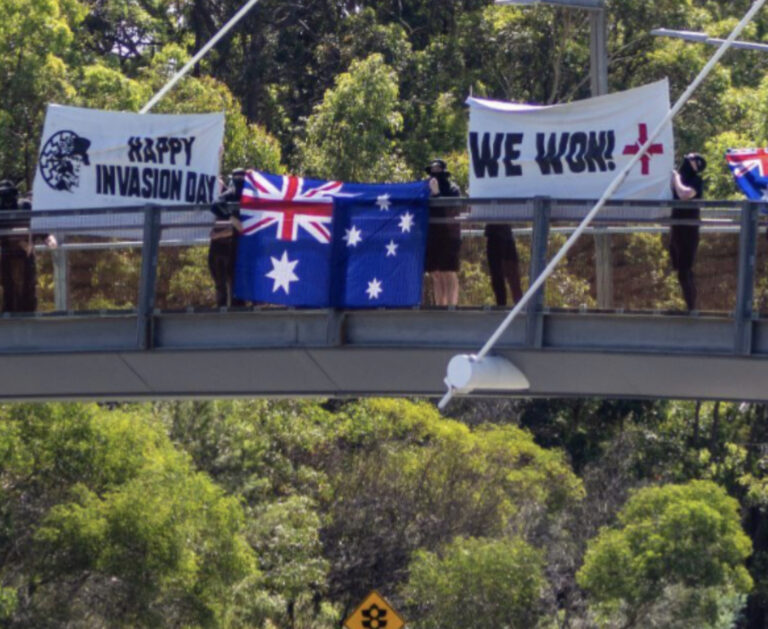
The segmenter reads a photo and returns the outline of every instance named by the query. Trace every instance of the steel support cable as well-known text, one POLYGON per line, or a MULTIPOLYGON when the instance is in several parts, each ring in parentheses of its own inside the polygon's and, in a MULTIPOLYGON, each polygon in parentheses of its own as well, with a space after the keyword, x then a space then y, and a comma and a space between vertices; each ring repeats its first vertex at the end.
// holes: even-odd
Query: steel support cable
POLYGON ((147 113, 180 79, 184 77, 191 68, 225 35, 230 31, 251 8, 259 2, 259 0, 249 0, 194 56, 190 61, 165 84, 147 103, 139 112, 141 115, 147 113))
MULTIPOLYGON (((645 154, 651 145, 664 128, 677 114, 687 102, 693 93, 712 70, 732 44, 763 6, 767 0, 757 0, 750 9, 688 87, 662 121, 654 130, 640 149, 618 174, 595 205, 584 218, 576 229, 510 312, 474 358, 476 362, 482 361, 516 317, 553 272, 555 268, 610 198, 619 188, 633 168, 645 154)), ((439 409, 444 409, 457 391, 446 379, 447 391, 438 404, 439 409)))

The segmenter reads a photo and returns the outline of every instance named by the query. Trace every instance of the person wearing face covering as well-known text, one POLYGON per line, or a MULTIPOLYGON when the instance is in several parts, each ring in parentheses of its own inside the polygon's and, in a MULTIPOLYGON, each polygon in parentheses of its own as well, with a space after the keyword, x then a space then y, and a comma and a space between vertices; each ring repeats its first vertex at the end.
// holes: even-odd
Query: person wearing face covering
MULTIPOLYGON (((672 266, 676 270, 684 299, 689 310, 695 310, 697 293, 693 268, 699 241, 699 225, 672 225, 670 229, 670 237, 669 250, 672 266)), ((706 167, 706 160, 697 153, 689 153, 683 160, 679 168, 672 173, 672 188, 675 199, 686 201, 702 198, 703 184, 701 174, 706 167)), ((697 208, 679 208, 672 208, 671 219, 676 220, 699 220, 701 211, 697 208)))
MULTIPOLYGON (((34 238, 29 231, 30 219, 23 217, 9 218, 0 216, 0 229, 3 233, 0 237, 0 284, 3 290, 2 307, 4 312, 33 312, 37 310, 36 282, 36 261, 34 247, 34 238)), ((4 209, 11 212, 31 212, 31 205, 28 200, 20 199, 17 187, 11 180, 5 179, 0 182, 0 215, 4 209)), ((52 233, 44 236, 46 245, 50 248, 56 248, 57 242, 52 233)))
POLYGON ((210 209, 216 217, 216 221, 210 233, 210 240, 208 261, 209 269, 215 285, 217 306, 221 307, 246 305, 244 301, 237 298, 233 293, 235 266, 239 233, 242 228, 239 218, 239 207, 232 208, 232 204, 239 203, 244 185, 246 173, 245 169, 239 168, 232 171, 230 185, 217 199, 210 209))
MULTIPOLYGON (((430 222, 427 238, 425 269, 433 279, 435 304, 439 306, 457 306, 459 292, 458 273, 460 262, 459 254, 461 243, 460 225, 456 223, 435 224, 430 222)), ((442 159, 435 159, 425 169, 429 177, 430 197, 461 197, 461 190, 451 179, 445 163, 442 159)), ((457 215, 457 208, 439 207, 431 210, 430 216, 434 218, 447 218, 457 215)))

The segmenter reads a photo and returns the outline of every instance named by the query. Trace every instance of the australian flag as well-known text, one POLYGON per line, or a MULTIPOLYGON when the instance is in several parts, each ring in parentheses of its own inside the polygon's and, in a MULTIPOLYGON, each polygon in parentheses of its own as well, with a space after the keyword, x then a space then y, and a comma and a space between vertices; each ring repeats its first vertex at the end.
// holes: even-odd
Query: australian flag
POLYGON ((726 154, 727 162, 737 184, 746 196, 752 200, 761 200, 768 201, 768 149, 761 148, 757 149, 729 149, 726 154))
POLYGON ((428 217, 429 190, 426 182, 399 184, 362 184, 308 179, 292 176, 279 176, 252 170, 247 173, 240 210, 243 233, 239 239, 234 292, 240 299, 301 307, 368 308, 417 305, 420 300, 428 217))

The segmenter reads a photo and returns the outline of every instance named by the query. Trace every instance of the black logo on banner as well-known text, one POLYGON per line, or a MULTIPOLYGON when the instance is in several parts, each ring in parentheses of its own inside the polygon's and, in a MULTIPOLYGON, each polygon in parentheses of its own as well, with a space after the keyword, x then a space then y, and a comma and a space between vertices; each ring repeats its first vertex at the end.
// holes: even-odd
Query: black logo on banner
MULTIPOLYGON (((615 148, 615 131, 605 131, 546 133, 536 133, 536 162, 542 175, 561 175, 567 170, 575 174, 613 171, 616 167, 613 156, 615 148)), ((476 178, 495 178, 499 176, 500 162, 504 167, 504 176, 509 177, 523 176, 522 166, 516 162, 522 154, 518 147, 523 143, 524 133, 484 133, 470 132, 469 142, 472 165, 476 178)))
POLYGON ((46 141, 40 155, 39 162, 39 169, 44 180, 53 190, 72 191, 80 185, 80 169, 82 165, 90 165, 87 151, 92 142, 70 130, 63 130, 55 133, 46 141))

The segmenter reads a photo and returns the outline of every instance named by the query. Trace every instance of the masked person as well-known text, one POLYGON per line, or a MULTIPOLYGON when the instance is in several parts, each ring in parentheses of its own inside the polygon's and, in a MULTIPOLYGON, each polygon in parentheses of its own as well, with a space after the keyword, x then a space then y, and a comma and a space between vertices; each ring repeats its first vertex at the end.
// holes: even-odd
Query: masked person
MULTIPOLYGON (((693 269, 699 242, 699 224, 679 225, 672 224, 670 231, 669 253, 672 265, 676 272, 688 310, 695 310, 697 294, 693 269)), ((701 174, 706 167, 706 160, 697 153, 689 153, 684 158, 679 168, 672 173, 672 188, 675 199, 686 201, 702 198, 703 184, 701 174)), ((701 211, 697 208, 673 208, 671 216, 673 220, 699 221, 701 211)))
POLYGON ((211 208, 217 219, 211 231, 208 260, 209 269, 215 285, 217 306, 243 306, 245 302, 235 297, 233 293, 235 266, 238 240, 242 227, 239 218, 239 206, 233 207, 232 204, 239 204, 245 180, 246 170, 239 168, 232 171, 230 178, 230 184, 218 198, 211 208))
MULTIPOLYGON (((3 312, 34 312, 37 308, 36 285, 36 266, 33 239, 29 231, 30 217, 12 218, 2 218, 2 211, 31 211, 31 204, 25 200, 20 201, 17 188, 13 182, 7 179, 0 181, 0 231, 4 232, 0 237, 0 281, 3 291, 3 312), (10 233, 15 230, 21 232, 16 234, 10 233)), ((53 235, 46 235, 46 244, 51 248, 56 248, 57 242, 53 235)))
MULTIPOLYGON (((459 292, 458 273, 460 262, 459 254, 461 243, 460 225, 456 223, 435 224, 430 222, 427 238, 425 269, 432 276, 435 298, 435 304, 439 306, 450 306, 457 305, 459 292)), ((458 186, 451 180, 444 161, 436 158, 425 169, 429 177, 430 197, 461 197, 461 192, 458 186)), ((440 207, 432 209, 430 217, 443 219, 455 216, 458 212, 456 208, 440 207)))
POLYGON ((497 306, 505 306, 507 302, 507 292, 506 287, 508 283, 513 302, 517 303, 522 298, 522 292, 519 268, 519 260, 513 233, 510 224, 498 224, 488 223, 485 228, 486 244, 486 250, 492 287, 497 306))

